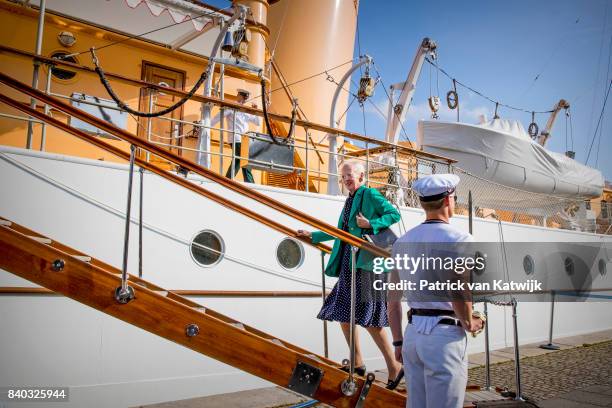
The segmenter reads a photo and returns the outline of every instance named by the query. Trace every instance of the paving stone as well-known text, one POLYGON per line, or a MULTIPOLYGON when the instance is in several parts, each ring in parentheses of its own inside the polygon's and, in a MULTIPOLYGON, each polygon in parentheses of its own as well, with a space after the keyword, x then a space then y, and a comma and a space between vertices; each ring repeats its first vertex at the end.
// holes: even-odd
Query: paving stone
POLYGON ((600 406, 588 404, 581 403, 573 401, 560 398, 556 398, 545 401, 538 402, 538 406, 541 408, 600 408, 600 406))
POLYGON ((583 403, 586 403, 599 406, 607 406, 612 403, 612 396, 589 392, 582 390, 574 390, 562 396, 565 399, 583 403))
POLYGON ((296 404, 307 400, 307 398, 279 387, 269 387, 257 389, 237 392, 183 400, 157 404, 147 405, 146 408, 199 408, 203 407, 210 408, 251 408, 255 407, 262 408, 271 408, 282 407, 296 404))

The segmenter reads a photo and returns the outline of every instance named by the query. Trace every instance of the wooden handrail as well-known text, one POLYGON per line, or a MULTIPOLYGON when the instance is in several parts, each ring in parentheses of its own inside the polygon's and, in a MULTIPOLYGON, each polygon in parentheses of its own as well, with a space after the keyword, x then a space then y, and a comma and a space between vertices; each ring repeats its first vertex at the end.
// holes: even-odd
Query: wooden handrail
MULTIPOLYGON (((208 290, 186 289, 169 289, 168 291, 181 296, 203 297, 242 298, 321 298, 322 294, 320 291, 250 291, 228 290, 208 290)), ((28 287, 2 286, 0 289, 0 295, 58 295, 58 293, 43 287, 28 287)))
MULTIPOLYGON (((389 257, 390 253, 366 241, 303 212, 299 211, 288 205, 273 199, 257 191, 193 163, 150 142, 141 139, 136 136, 105 121, 71 106, 5 74, 0 72, 0 82, 5 84, 40 101, 107 132, 125 141, 219 184, 237 193, 250 198, 293 218, 329 234, 349 244, 381 257, 389 257)), ((245 215, 249 213, 254 217, 259 215, 244 207, 238 209, 240 206, 191 183, 183 179, 184 186, 212 197, 216 196, 217 200, 224 200, 245 215)), ((146 162, 138 161, 139 165, 145 166, 165 178, 171 178, 178 183, 181 178, 170 174, 146 162)), ((20 103, 5 96, 3 100, 7 102, 12 101, 12 106, 24 110, 24 105, 14 106, 20 103)), ((270 223, 274 223, 286 230, 291 230, 271 220, 266 220, 270 223)), ((121 157, 125 157, 128 152, 119 153, 118 149, 114 149, 121 157)), ((32 116, 39 117, 40 113, 31 112, 32 116)), ((42 120, 51 120, 46 118, 42 116, 42 120)), ((62 122, 55 121, 58 126, 62 122)))
MULTIPOLYGON (((301 362, 323 371, 322 378, 312 397, 322 402, 339 407, 354 407, 358 400, 359 392, 349 397, 342 394, 339 386, 347 376, 337 363, 314 354, 289 343, 236 321, 225 321, 214 311, 189 300, 163 290, 152 283, 141 280, 133 289, 138 295, 127 304, 119 304, 112 294, 122 282, 117 273, 71 258, 71 254, 35 240, 7 227, 0 227, 0 268, 71 298, 104 313, 205 355, 271 382, 286 387, 290 383, 293 373, 301 362), (198 334, 190 335, 186 329, 195 326, 198 334), (60 270, 52 265, 58 260, 63 260, 60 270)), ((406 397, 398 392, 385 389, 383 384, 373 383, 364 406, 373 408, 405 405, 406 397)), ((357 390, 362 388, 365 382, 363 378, 355 377, 357 390)))
MULTIPOLYGON (((319 124, 298 119, 295 124, 301 127, 338 135, 352 139, 392 148, 396 148, 398 152, 415 155, 434 160, 438 160, 450 164, 455 163, 456 160, 419 150, 410 148, 369 137, 319 124)), ((37 55, 26 51, 10 47, 0 44, 0 52, 6 52, 30 58, 46 64, 62 66, 89 72, 96 74, 93 68, 78 64, 37 55)), ((173 88, 160 86, 154 83, 134 79, 126 76, 105 71, 105 76, 140 87, 154 89, 180 97, 186 96, 187 92, 173 88)), ((263 111, 249 106, 231 102, 213 97, 205 97, 201 95, 194 95, 191 99, 198 102, 205 103, 210 103, 259 116, 263 116, 263 111)), ((291 117, 272 113, 269 113, 269 117, 274 120, 289 124, 291 121, 291 117)))
MULTIPOLYGON (((151 172, 169 180, 218 203, 272 228, 286 235, 296 238, 325 252, 330 253, 331 249, 329 246, 322 244, 313 245, 312 243, 302 238, 297 236, 297 232, 252 210, 238 204, 189 181, 184 178, 171 173, 151 163, 137 157, 135 160, 136 164, 151 172)), ((98 138, 78 129, 72 127, 65 123, 32 108, 3 94, 0 94, 0 101, 5 103, 62 130, 128 161, 130 160, 130 154, 126 151, 112 145, 98 138)))

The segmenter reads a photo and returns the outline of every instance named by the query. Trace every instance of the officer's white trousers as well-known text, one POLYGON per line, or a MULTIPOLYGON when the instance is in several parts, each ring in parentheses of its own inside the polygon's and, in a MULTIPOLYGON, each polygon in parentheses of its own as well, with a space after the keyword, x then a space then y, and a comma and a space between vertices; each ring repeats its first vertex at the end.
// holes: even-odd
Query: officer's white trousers
POLYGON ((409 324, 406 329, 402 351, 408 395, 406 406, 410 408, 462 408, 464 399, 467 380, 468 365, 467 354, 467 340, 465 332, 461 327, 439 324, 433 328, 430 334, 418 333, 413 325, 409 324))

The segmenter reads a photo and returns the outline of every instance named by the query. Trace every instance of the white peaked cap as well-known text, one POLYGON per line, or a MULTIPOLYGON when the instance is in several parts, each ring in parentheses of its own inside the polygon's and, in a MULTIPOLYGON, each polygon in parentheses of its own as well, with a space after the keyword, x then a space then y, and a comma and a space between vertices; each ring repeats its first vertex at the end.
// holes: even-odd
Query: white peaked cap
POLYGON ((412 188, 414 189, 421 199, 426 199, 426 201, 434 201, 444 197, 453 192, 459 183, 460 179, 457 175, 451 174, 437 174, 433 175, 427 176, 418 179, 413 184, 412 188))

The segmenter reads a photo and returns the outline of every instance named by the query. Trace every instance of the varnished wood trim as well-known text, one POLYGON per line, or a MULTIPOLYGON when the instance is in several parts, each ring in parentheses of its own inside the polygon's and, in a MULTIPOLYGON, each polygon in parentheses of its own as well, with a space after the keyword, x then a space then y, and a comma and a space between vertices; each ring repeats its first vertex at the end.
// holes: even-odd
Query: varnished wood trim
MULTIPOLYGON (((373 145, 384 146, 390 148, 395 148, 400 153, 411 154, 421 158, 426 158, 440 161, 447 164, 451 164, 456 162, 455 160, 441 156, 399 145, 395 145, 384 141, 315 123, 302 120, 297 120, 295 125, 312 130, 320 131, 346 137, 352 139, 372 143, 373 145)), ((42 56, 38 56, 29 52, 5 46, 0 44, 0 52, 6 52, 30 58, 48 64, 63 66, 90 72, 96 75, 94 69, 89 67, 64 61, 60 61, 42 56)), ((244 105, 223 100, 213 97, 205 97, 201 95, 193 95, 192 100, 203 103, 210 102, 216 105, 229 108, 259 116, 263 116, 263 111, 244 105)), ((123 75, 109 72, 105 72, 107 77, 137 86, 159 90, 179 96, 184 96, 188 93, 186 92, 172 88, 161 87, 156 84, 130 78, 123 75)), ((269 113, 270 118, 277 121, 289 124, 291 123, 291 117, 269 113)), ((225 68, 235 76, 240 76, 232 71, 230 66, 225 68)), ((258 81, 258 79, 251 75, 250 80, 258 81)))
MULTIPOLYGON (((63 294, 75 300, 135 326, 278 385, 286 387, 298 362, 303 361, 324 371, 322 380, 313 398, 324 403, 339 407, 354 407, 359 397, 359 391, 351 397, 344 396, 340 390, 340 385, 347 375, 336 365, 331 365, 263 338, 247 330, 236 327, 154 291, 142 286, 134 287, 136 298, 125 305, 117 303, 113 295, 114 291, 120 284, 119 277, 100 268, 77 260, 70 262, 68 254, 46 245, 37 242, 15 231, 0 227, 0 267, 23 278, 63 294), (193 337, 186 337, 185 328, 191 324, 198 324, 199 334, 193 337), (63 271, 54 271, 50 266, 57 259, 66 259, 63 271)), ((406 395, 387 390, 376 382, 372 387, 365 402, 365 407, 376 407, 405 406, 406 395)), ((358 391, 364 384, 364 380, 358 376, 355 380, 358 391)))
MULTIPOLYGON (((203 290, 183 289, 179 290, 175 289, 170 289, 169 291, 181 296, 204 297, 258 298, 321 298, 321 292, 313 291, 243 291, 203 290)), ((0 288, 0 294, 9 295, 57 295, 57 293, 46 288, 32 287, 16 287, 6 286, 0 288)))
MULTIPOLYGON (((238 204, 189 181, 140 158, 136 158, 135 161, 137 165, 175 183, 180 185, 194 192, 272 228, 288 236, 298 239, 323 251, 330 253, 332 248, 323 244, 314 245, 309 242, 297 236, 297 232, 250 209, 238 204)), ((129 153, 106 142, 97 137, 88 134, 54 118, 36 110, 5 95, 0 94, 0 101, 1 101, 34 117, 40 118, 49 124, 75 136, 128 161, 130 157, 129 153)), ((136 142, 137 146, 139 138, 134 138, 136 142)))
MULTIPOLYGON (((366 241, 338 228, 324 222, 315 217, 300 211, 286 204, 271 198, 260 192, 225 177, 174 154, 150 142, 141 139, 127 131, 67 104, 5 74, 0 72, 0 82, 5 84, 40 101, 65 112, 113 135, 125 141, 210 180, 237 193, 254 200, 293 218, 327 233, 349 244, 381 257, 389 257, 390 253, 366 241)), ((197 186, 181 177, 166 173, 161 177, 170 178, 175 182, 200 193, 218 202, 224 202, 231 208, 259 221, 280 231, 285 230, 289 236, 296 236, 295 232, 285 226, 263 217, 255 212, 232 202, 201 187, 197 186)), ((29 109, 28 113, 32 116, 42 119, 73 134, 77 134, 70 127, 45 115, 29 109)), ((12 106, 23 111, 24 105, 2 94, 2 100, 12 106)), ((107 144, 99 146, 115 153, 120 157, 125 157, 128 153, 107 144)), ((165 171, 138 159, 138 165, 160 174, 165 171)))

